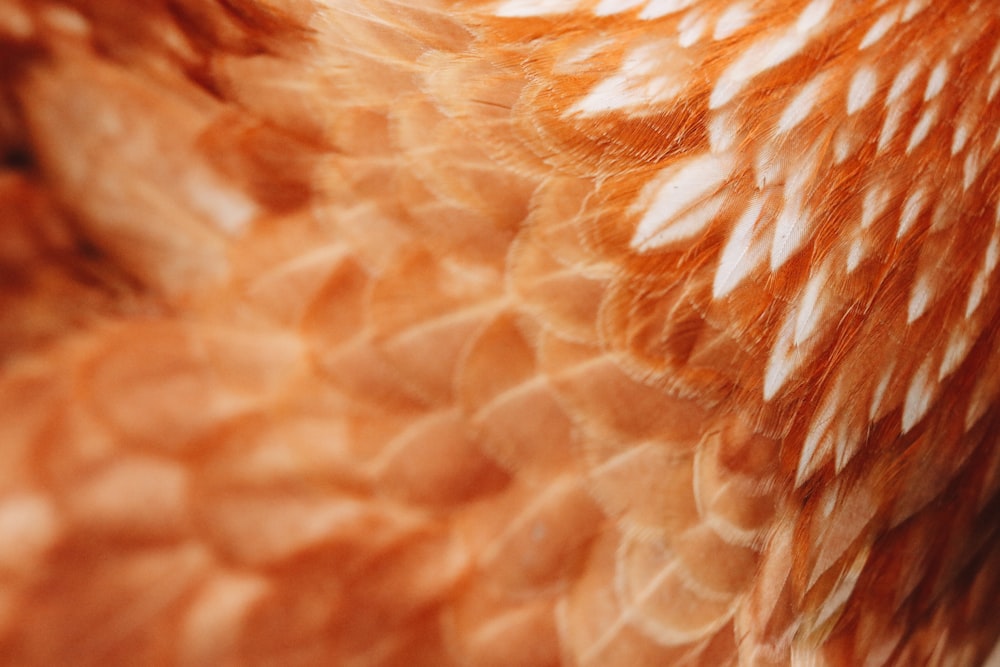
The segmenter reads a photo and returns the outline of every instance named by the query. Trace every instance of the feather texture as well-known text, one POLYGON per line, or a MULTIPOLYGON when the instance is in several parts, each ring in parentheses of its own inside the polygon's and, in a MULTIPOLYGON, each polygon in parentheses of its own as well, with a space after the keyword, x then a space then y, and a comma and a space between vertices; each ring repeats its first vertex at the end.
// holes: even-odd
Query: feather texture
POLYGON ((0 443, 0 653, 9 664, 356 665, 981 665, 998 639, 1000 585, 1000 162, 1000 10, 980 1, 684 0, 420 0, 194 0, 130 2, 0 0, 0 226, 0 443))

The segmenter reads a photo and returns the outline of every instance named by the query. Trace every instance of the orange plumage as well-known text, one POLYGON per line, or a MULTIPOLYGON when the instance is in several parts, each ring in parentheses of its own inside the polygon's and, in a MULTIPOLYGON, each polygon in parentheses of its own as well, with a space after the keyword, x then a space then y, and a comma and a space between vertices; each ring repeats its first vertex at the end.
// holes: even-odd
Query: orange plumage
POLYGON ((511 0, 395 3, 389 0, 0 0, 0 345, 0 663, 14 665, 869 665, 983 665, 1000 635, 1000 159, 1000 9, 970 0, 511 0))

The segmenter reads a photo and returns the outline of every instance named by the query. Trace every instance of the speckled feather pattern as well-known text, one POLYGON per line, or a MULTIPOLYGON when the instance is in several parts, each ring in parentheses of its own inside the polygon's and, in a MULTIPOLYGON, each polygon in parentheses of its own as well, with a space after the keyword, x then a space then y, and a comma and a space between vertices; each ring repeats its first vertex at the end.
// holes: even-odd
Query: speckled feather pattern
POLYGON ((578 665, 582 667, 689 665, 981 665, 1000 636, 1000 158, 1000 8, 979 0, 490 0, 395 2, 387 0, 0 0, 0 360, 0 663, 15 665, 578 665))

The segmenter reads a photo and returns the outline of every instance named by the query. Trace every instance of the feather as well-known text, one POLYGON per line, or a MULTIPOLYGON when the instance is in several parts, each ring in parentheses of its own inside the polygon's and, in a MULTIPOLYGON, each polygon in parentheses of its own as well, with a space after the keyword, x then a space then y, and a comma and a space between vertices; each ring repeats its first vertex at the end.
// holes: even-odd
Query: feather
POLYGON ((987 2, 904 0, 849 4, 823 0, 419 0, 146 0, 0 0, 0 651, 10 664, 573 665, 982 665, 1000 638, 1000 198, 1000 12, 987 2))

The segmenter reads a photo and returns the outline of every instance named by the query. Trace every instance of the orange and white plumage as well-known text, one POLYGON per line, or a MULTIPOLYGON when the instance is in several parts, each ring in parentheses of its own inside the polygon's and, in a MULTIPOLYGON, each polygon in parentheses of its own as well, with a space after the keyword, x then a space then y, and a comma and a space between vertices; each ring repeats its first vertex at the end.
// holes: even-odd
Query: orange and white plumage
POLYGON ((188 0, 143 2, 0 0, 0 148, 33 161, 0 173, 2 299, 0 413, 0 652, 8 664, 563 665, 981 665, 1000 633, 1000 288, 1000 10, 985 2, 782 0, 521 0, 400 3, 383 0, 188 0))

